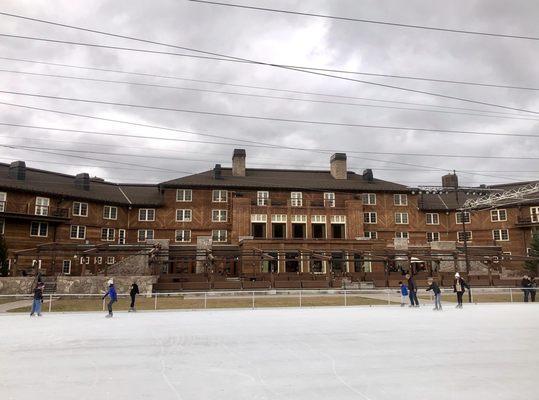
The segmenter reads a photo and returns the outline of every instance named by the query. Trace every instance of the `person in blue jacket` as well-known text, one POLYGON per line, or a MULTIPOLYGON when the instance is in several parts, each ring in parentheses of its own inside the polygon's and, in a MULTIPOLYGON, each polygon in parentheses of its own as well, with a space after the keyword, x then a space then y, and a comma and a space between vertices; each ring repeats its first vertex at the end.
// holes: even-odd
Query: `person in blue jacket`
POLYGON ((401 280, 399 283, 400 287, 401 299, 401 307, 404 307, 406 304, 408 296, 408 289, 406 285, 401 280))
POLYGON ((107 305, 108 311, 108 315, 105 317, 109 318, 113 317, 113 313, 112 306, 117 300, 117 295, 112 278, 108 282, 108 290, 102 298, 104 300, 107 296, 111 297, 107 305))

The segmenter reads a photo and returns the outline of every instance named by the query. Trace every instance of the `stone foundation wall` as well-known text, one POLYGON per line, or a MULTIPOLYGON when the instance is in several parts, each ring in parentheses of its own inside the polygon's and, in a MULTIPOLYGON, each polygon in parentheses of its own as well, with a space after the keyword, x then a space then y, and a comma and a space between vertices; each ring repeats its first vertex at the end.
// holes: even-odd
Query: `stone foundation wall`
POLYGON ((4 295, 17 294, 28 294, 32 293, 36 279, 35 277, 0 277, 0 294, 4 295))
POLYGON ((63 294, 98 294, 107 291, 107 281, 111 278, 113 279, 116 289, 119 294, 129 293, 132 282, 136 282, 139 287, 140 294, 151 293, 153 286, 157 281, 158 276, 114 276, 110 277, 100 276, 83 276, 77 277, 59 276, 57 280, 57 288, 56 293, 63 294))
POLYGON ((148 255, 139 254, 128 257, 120 261, 109 267, 107 271, 108 275, 123 276, 132 276, 149 275, 151 274, 148 261, 149 261, 148 255))

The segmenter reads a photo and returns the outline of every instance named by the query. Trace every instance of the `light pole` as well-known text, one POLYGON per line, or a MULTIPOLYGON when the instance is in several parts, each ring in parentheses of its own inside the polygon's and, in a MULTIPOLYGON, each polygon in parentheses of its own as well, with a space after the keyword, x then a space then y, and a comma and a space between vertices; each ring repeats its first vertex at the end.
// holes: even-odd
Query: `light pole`
MULTIPOLYGON (((465 208, 461 208, 460 211, 463 233, 464 239, 463 237, 464 250, 465 260, 465 264, 467 276, 469 279, 470 264, 468 252, 467 235, 466 227, 465 212, 466 214, 465 208)), ((459 206, 458 184, 459 183, 455 182, 455 192, 456 196, 457 206, 459 206)), ((470 304, 472 301, 471 294, 471 290, 468 288, 468 299, 470 304)), ((471 210, 470 213, 470 222, 471 220, 471 210)))

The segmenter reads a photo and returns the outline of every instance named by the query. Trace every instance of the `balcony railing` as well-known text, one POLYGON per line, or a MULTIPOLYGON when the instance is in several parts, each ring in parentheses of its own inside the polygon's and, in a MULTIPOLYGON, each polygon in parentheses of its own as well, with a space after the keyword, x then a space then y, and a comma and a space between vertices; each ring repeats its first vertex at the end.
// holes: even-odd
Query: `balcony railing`
POLYGON ((261 205, 256 199, 251 201, 251 206, 268 207, 281 207, 304 208, 326 208, 330 209, 339 208, 344 208, 344 203, 340 203, 334 200, 314 200, 314 201, 303 199, 300 203, 296 198, 293 202, 291 199, 284 200, 280 200, 264 199, 261 205))
POLYGON ((69 218, 69 208, 63 208, 47 206, 37 206, 33 203, 19 203, 8 201, 2 201, 0 204, 0 213, 6 213, 26 215, 34 215, 38 217, 46 217, 65 218, 69 218))

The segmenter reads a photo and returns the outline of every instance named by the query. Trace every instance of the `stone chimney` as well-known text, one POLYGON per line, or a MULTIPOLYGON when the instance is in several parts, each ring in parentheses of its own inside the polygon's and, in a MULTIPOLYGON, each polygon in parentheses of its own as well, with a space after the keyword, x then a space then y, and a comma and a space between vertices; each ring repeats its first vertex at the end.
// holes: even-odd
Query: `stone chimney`
POLYGON ((245 149, 234 149, 232 161, 232 175, 235 176, 239 176, 244 177, 246 174, 246 153, 245 149))
POLYGON ((80 173, 75 176, 75 178, 74 183, 76 188, 88 191, 90 190, 90 178, 88 173, 80 173))
POLYGON ((25 180, 26 176, 26 165, 24 161, 15 161, 10 164, 9 169, 9 177, 13 179, 20 180, 25 180))
POLYGON ((330 161, 330 171, 333 178, 336 179, 347 180, 347 158, 345 153, 336 153, 331 156, 330 161))
POLYGON ((455 173, 451 174, 452 173, 442 176, 442 185, 443 187, 452 188, 458 187, 458 177, 455 173))

